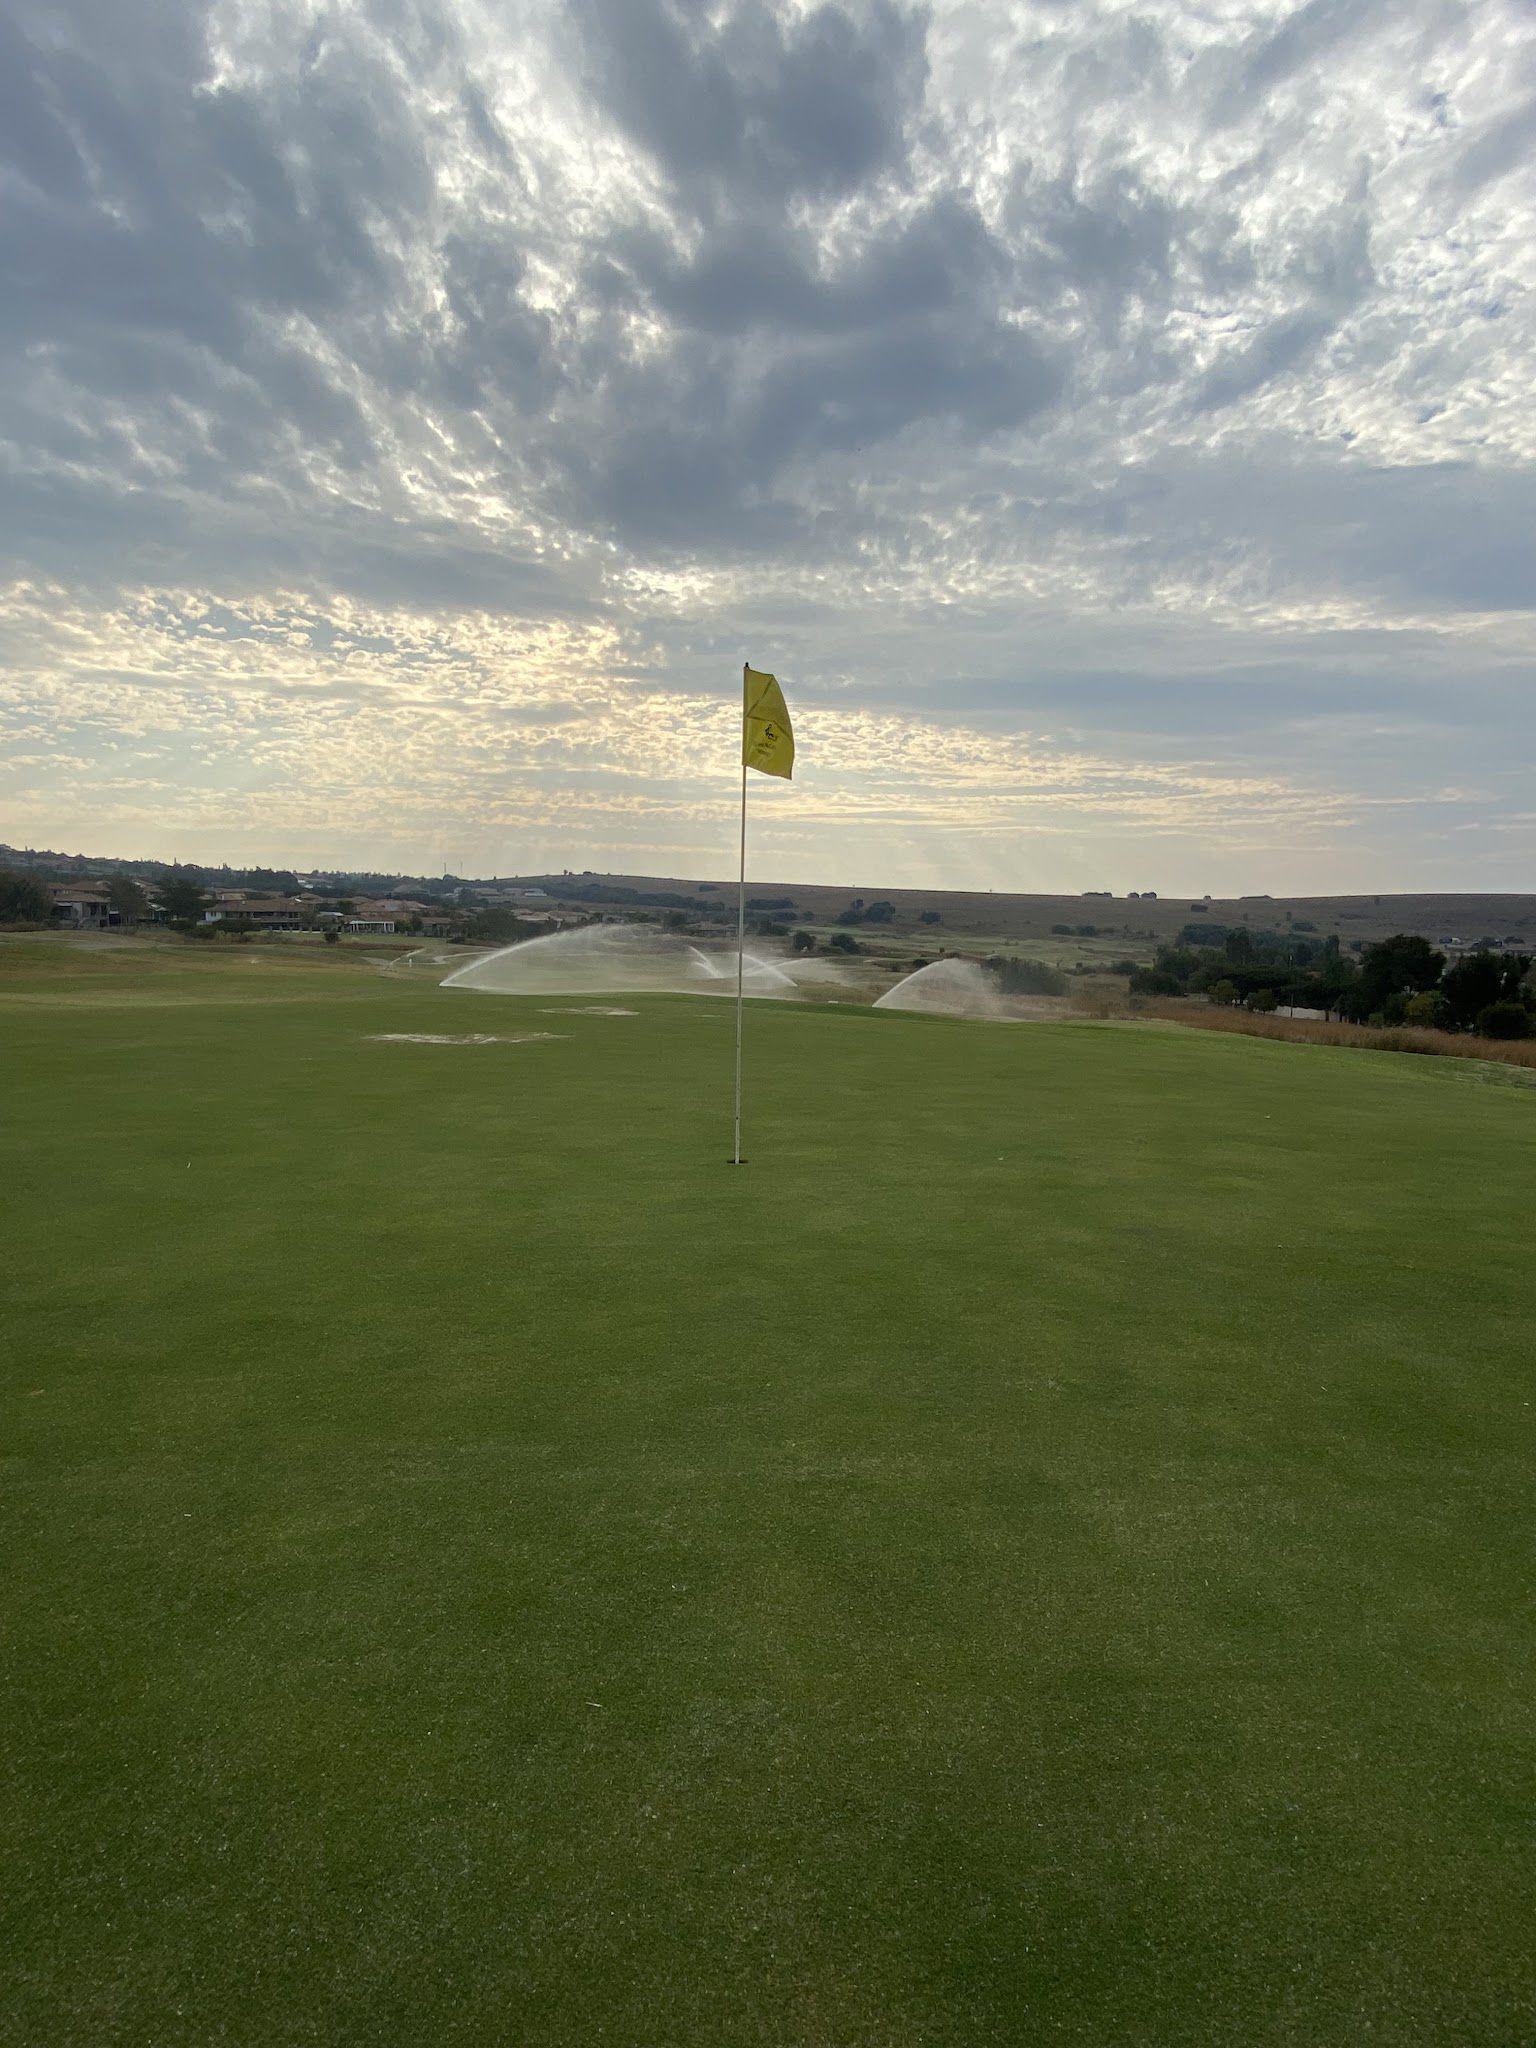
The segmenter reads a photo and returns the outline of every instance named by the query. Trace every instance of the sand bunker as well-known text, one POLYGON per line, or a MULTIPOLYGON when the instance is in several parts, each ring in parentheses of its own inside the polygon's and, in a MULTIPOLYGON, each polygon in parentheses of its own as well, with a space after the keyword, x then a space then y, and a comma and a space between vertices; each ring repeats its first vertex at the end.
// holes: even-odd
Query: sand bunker
MULTIPOLYGON (((648 926, 616 923, 594 925, 522 941, 464 965, 440 985, 491 993, 572 995, 641 990, 676 993, 734 995, 736 986, 735 949, 709 950, 679 934, 648 926)), ((744 959, 744 992, 755 997, 793 997, 796 987, 789 975, 771 962, 749 953, 744 959)))

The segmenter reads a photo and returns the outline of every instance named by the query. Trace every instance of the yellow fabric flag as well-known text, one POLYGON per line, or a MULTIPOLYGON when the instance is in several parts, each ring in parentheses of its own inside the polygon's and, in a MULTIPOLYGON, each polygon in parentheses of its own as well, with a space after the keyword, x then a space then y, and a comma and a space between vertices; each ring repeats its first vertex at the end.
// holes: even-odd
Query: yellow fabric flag
POLYGON ((793 734, 781 689, 775 676, 744 666, 744 700, 743 765, 773 776, 792 779, 794 752, 793 734))

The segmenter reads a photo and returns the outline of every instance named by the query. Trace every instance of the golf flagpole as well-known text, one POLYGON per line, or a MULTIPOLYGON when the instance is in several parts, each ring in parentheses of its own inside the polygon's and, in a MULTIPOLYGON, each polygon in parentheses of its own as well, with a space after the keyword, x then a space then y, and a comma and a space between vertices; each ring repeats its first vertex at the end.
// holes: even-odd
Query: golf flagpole
POLYGON ((733 1166, 742 1164, 741 1143, 742 1130, 745 890, 748 769, 791 780, 794 756, 793 735, 780 687, 774 675, 756 671, 744 662, 739 874, 738 883, 737 955, 735 1045, 733 1166))
POLYGON ((735 1022, 734 1111, 734 1140, 732 1165, 741 1165, 743 1056, 745 872, 747 813, 747 765, 744 758, 741 770, 736 999, 735 1022))

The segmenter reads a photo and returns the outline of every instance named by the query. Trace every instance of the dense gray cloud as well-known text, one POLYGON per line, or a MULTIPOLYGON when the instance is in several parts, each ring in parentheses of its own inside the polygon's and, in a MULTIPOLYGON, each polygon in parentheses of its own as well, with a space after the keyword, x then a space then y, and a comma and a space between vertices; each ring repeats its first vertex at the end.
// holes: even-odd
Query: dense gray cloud
POLYGON ((696 0, 573 0, 572 11, 584 48, 583 75, 597 104, 662 167, 678 193, 699 210, 846 194, 866 180, 903 171, 909 147, 908 131, 924 81, 927 10, 902 10, 888 0, 871 0, 861 15, 829 3, 802 14, 749 3, 717 15, 696 0))
MULTIPOLYGON (((980 834, 1039 833, 1040 763, 1079 764, 1063 881, 1123 834, 1153 832, 1187 865, 1201 845, 1201 790, 1227 867, 1295 854, 1266 823, 1275 776, 1314 835, 1314 880, 1452 858, 1492 832, 1505 877, 1528 841, 1529 684, 1536 602, 1536 412, 1530 396, 1536 301, 1529 175, 1536 148, 1536 21, 1512 0, 1231 0, 1224 7, 875 0, 530 0, 486 10, 466 0, 14 0, 0 26, 0 533, 17 627, 0 721, 27 740, 10 791, 35 839, 153 815, 175 759, 222 754, 229 705, 267 688, 274 778, 334 834, 389 837, 352 788, 345 749, 321 775, 312 705, 395 706, 402 858, 422 853, 422 815, 481 816, 490 802, 463 727, 481 719, 486 761, 554 795, 506 850, 554 859, 567 813, 646 865, 714 865, 693 813, 704 712, 743 649, 793 670, 813 717, 889 716, 951 766, 955 810, 927 823, 924 859, 952 869, 966 804, 980 834), (601 740, 625 698, 664 707, 679 751, 640 769, 601 740), (126 777, 118 741, 150 672, 175 721, 135 744, 163 768, 126 777), (241 645, 305 646, 312 666, 261 681, 241 645), (441 715, 460 735, 442 759, 419 736, 441 715), (1008 812, 1026 757, 1037 809, 1008 812), (582 664, 596 660, 608 693, 587 704, 582 664)), ((889 805, 850 744, 830 862, 915 859, 877 836, 889 805)), ((249 779, 230 768, 200 815, 250 836, 249 779)), ((807 825, 783 852, 806 873, 819 861, 807 825)))

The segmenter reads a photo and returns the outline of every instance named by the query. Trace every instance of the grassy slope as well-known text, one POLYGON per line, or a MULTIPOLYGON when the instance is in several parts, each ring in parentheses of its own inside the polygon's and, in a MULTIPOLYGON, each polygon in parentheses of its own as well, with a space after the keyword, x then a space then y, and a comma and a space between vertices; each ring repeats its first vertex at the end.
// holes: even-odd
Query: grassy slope
POLYGON ((153 954, 124 972, 41 946, 0 960, 1 1007, 12 1207, 6 1278, 13 1611, 7 2040, 41 2043, 1018 2043, 1525 2042, 1533 2035, 1528 1684, 1532 1093, 1457 1065, 1154 1031, 970 1025, 824 1009, 753 1009, 749 1169, 724 1167, 729 1006, 638 997, 633 1020, 564 1017, 329 963, 153 954), (535 1028, 563 1041, 466 1049, 370 1044, 370 1031, 535 1028))

